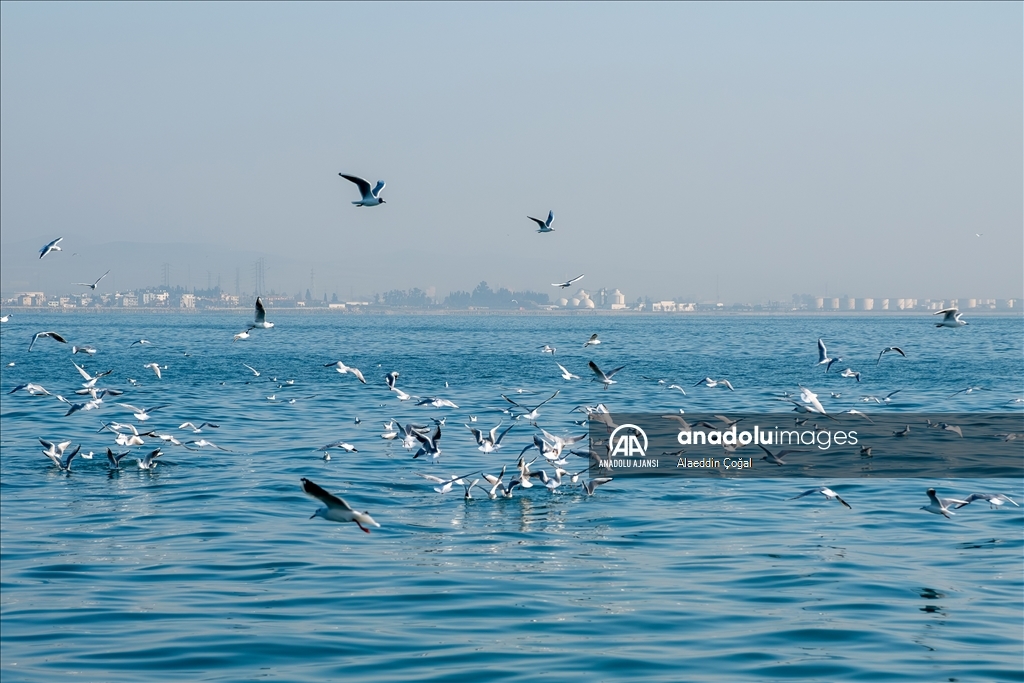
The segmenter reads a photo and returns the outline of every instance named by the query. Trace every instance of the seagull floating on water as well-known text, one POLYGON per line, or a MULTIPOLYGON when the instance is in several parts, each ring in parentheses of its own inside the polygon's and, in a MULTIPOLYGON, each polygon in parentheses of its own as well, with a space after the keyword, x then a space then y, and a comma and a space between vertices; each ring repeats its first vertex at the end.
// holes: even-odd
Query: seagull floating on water
POLYGON ((369 182, 359 177, 339 173, 340 176, 356 185, 361 193, 361 199, 353 202, 352 203, 358 207, 364 207, 377 206, 386 202, 379 195, 385 186, 385 181, 379 179, 375 188, 371 188, 369 182))

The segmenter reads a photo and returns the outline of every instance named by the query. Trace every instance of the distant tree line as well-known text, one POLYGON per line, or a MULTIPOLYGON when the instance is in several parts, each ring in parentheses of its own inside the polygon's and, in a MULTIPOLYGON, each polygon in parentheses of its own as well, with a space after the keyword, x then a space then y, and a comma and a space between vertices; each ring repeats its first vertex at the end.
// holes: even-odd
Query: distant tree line
POLYGON ((496 309, 508 309, 527 308, 538 305, 547 305, 549 301, 549 295, 526 290, 522 291, 514 291, 504 288, 492 290, 484 280, 472 292, 458 291, 450 293, 443 303, 444 307, 457 309, 473 307, 496 309))

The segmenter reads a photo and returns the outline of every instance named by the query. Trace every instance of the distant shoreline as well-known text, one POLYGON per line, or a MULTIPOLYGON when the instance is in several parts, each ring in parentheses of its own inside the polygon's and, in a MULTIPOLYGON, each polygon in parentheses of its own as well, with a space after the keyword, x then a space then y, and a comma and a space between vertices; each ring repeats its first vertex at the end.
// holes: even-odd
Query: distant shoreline
MULTIPOLYGON (((926 317, 935 312, 928 310, 878 310, 864 311, 792 310, 750 311, 736 310, 667 312, 637 311, 633 310, 571 309, 540 310, 536 309, 509 310, 495 309, 426 309, 373 306, 343 309, 288 307, 269 307, 274 316, 305 315, 337 316, 341 315, 384 316, 404 315, 419 316, 575 316, 675 318, 700 317, 847 317, 851 318, 926 317)), ((31 306, 10 306, 3 309, 5 313, 27 314, 92 315, 123 315, 146 314, 185 315, 209 315, 229 313, 250 314, 252 309, 248 307, 234 307, 193 309, 162 307, 124 307, 54 308, 31 306)), ((961 310, 965 316, 1004 317, 1024 317, 1024 310, 995 310, 978 308, 961 310)))

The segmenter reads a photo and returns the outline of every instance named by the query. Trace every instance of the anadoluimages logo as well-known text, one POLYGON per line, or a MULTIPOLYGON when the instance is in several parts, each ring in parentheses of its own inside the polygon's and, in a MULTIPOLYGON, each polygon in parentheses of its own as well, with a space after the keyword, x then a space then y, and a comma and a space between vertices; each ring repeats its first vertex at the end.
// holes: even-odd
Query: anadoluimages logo
POLYGON ((643 429, 633 424, 624 424, 619 426, 610 434, 609 443, 614 445, 609 456, 614 457, 618 456, 632 458, 637 457, 641 458, 645 457, 648 446, 648 438, 643 429), (639 441, 642 437, 642 445, 639 441))

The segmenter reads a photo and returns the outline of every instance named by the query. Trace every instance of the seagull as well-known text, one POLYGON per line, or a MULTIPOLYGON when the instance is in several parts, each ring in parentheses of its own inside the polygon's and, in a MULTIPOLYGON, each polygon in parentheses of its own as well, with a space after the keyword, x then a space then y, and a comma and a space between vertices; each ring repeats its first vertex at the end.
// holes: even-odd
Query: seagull
POLYGON ((98 380, 99 379, 112 373, 112 369, 98 374, 94 376, 90 375, 83 367, 73 362, 73 364, 86 381, 86 382, 81 385, 86 388, 93 388, 98 380))
POLYGON ((133 342, 129 345, 129 349, 137 344, 140 345, 148 345, 152 344, 152 342, 146 339, 140 339, 138 340, 133 342))
POLYGON ((598 345, 602 342, 598 338, 598 334, 594 332, 588 340, 584 343, 583 348, 586 348, 593 345, 598 345))
POLYGON ((693 385, 698 386, 702 384, 710 388, 714 388, 720 385, 725 388, 727 388, 731 391, 735 391, 729 380, 715 380, 709 377, 706 377, 693 385))
POLYGON ((562 378, 567 381, 571 381, 573 379, 581 379, 578 375, 573 374, 560 364, 556 362, 556 364, 560 370, 562 374, 562 378))
POLYGON ((129 455, 130 451, 127 451, 123 453, 119 453, 115 454, 108 446, 107 450, 107 454, 108 462, 110 463, 111 469, 119 469, 119 463, 125 456, 129 455))
POLYGON ((860 383, 861 372, 856 372, 849 368, 846 368, 840 375, 841 377, 848 378, 855 377, 857 382, 860 383))
POLYGON ((554 355, 556 351, 556 348, 546 344, 540 348, 542 353, 548 353, 554 355))
POLYGON ((102 275, 98 278, 92 283, 82 283, 80 282, 75 284, 86 287, 92 290, 96 289, 99 282, 110 273, 110 269, 102 275))
POLYGON ((552 287, 553 286, 559 287, 563 289, 570 287, 574 283, 578 281, 584 277, 584 274, 581 275, 562 283, 552 283, 552 287))
POLYGON ((417 402, 416 406, 426 405, 430 405, 436 408, 445 407, 456 408, 460 407, 448 399, 434 397, 422 398, 417 402))
POLYGON ((1008 502, 1017 507, 1020 506, 1005 494, 974 493, 967 497, 963 502, 956 504, 955 509, 961 508, 977 500, 984 500, 990 503, 991 510, 1008 502))
POLYGON ((874 424, 873 420, 868 416, 862 412, 858 410, 854 409, 849 409, 851 410, 845 411, 845 414, 857 415, 867 420, 869 423, 874 424))
POLYGON ((967 501, 955 499, 938 499, 935 489, 930 488, 926 491, 930 501, 929 505, 919 508, 935 514, 941 514, 949 519, 954 513, 949 508, 950 505, 967 504, 967 501))
POLYGON ((37 333, 35 334, 30 344, 28 351, 31 351, 36 341, 42 338, 50 338, 65 345, 67 342, 60 334, 50 331, 37 333))
POLYGON ((54 449, 55 445, 40 439, 44 446, 47 446, 47 450, 43 450, 43 454, 50 458, 60 471, 67 472, 71 472, 71 463, 74 458, 80 452, 80 446, 78 446, 66 456, 62 457, 65 449, 71 442, 66 442, 56 445, 56 452, 54 449))
POLYGON ((417 434, 421 434, 429 430, 427 426, 415 425, 411 423, 406 423, 404 427, 397 420, 393 420, 393 422, 403 436, 402 440, 404 448, 409 449, 413 448, 416 443, 416 438, 417 434))
POLYGON ((427 437, 418 432, 413 432, 413 436, 422 444, 421 446, 413 457, 414 459, 424 455, 430 455, 434 463, 440 458, 441 450, 439 443, 441 436, 441 428, 438 424, 432 436, 427 437))
POLYGON ((826 374, 833 363, 841 360, 841 358, 829 358, 827 354, 826 345, 820 337, 817 342, 818 347, 819 359, 817 365, 826 364, 826 374))
POLYGON ((428 474, 416 473, 421 477, 439 485, 433 489, 443 495, 449 492, 455 484, 465 485, 464 478, 473 475, 452 475, 447 479, 428 474))
POLYGON ((149 413, 161 408, 168 406, 170 404, 164 404, 149 408, 139 408, 130 404, 122 403, 116 404, 133 412, 134 417, 140 421, 145 421, 151 418, 150 417, 149 413))
POLYGON ((392 371, 385 376, 386 383, 388 384, 390 390, 396 393, 397 397, 400 401, 405 401, 409 400, 413 397, 395 386, 397 378, 400 372, 392 371))
POLYGON ((263 329, 268 329, 274 327, 274 323, 266 321, 266 310, 259 296, 257 298, 255 305, 254 323, 253 327, 263 329))
POLYGON ((951 425, 947 423, 941 423, 938 425, 942 430, 952 432, 958 434, 962 439, 963 437, 962 430, 960 426, 955 425, 951 425))
POLYGON ((890 352, 895 352, 902 356, 906 359, 906 354, 901 348, 897 347, 885 347, 879 354, 878 358, 876 361, 876 366, 879 364, 882 357, 885 353, 890 352))
POLYGON ((368 206, 366 207, 377 206, 386 202, 379 195, 385 186, 385 181, 379 179, 376 186, 372 190, 369 182, 359 177, 339 173, 340 176, 353 183, 356 184, 361 194, 361 199, 352 203, 358 207, 368 206))
POLYGON ((11 317, 11 314, 7 314, 7 315, 0 316, 0 323, 8 323, 11 317))
POLYGON ((880 399, 874 396, 863 396, 861 400, 865 402, 869 402, 873 401, 879 404, 886 403, 890 403, 894 395, 898 393, 903 390, 899 389, 889 393, 884 398, 880 399))
POLYGON ((910 433, 910 425, 906 425, 904 429, 898 430, 892 432, 894 436, 899 437, 907 437, 910 433))
POLYGON ((52 251, 61 251, 62 249, 58 245, 64 238, 60 237, 50 242, 40 249, 40 254, 39 259, 41 259, 52 251))
POLYGON ((555 231, 551 226, 553 219, 553 211, 549 211, 546 221, 540 219, 527 216, 529 220, 533 221, 538 224, 539 228, 536 232, 540 233, 547 233, 555 231))
POLYGON ((614 478, 610 477, 598 477, 590 480, 583 484, 583 488, 588 496, 592 496, 598 486, 611 482, 614 478))
POLYGON ((143 459, 137 459, 138 467, 144 470, 151 470, 156 468, 157 464, 156 459, 164 453, 158 448, 145 455, 143 459))
POLYGON ((158 363, 153 362, 144 365, 143 368, 152 369, 158 379, 162 379, 161 368, 158 363))
POLYGON ((245 330, 241 331, 233 336, 233 342, 241 340, 247 340, 251 337, 250 333, 256 326, 250 326, 245 330))
POLYGON ((189 421, 182 424, 177 429, 189 429, 196 434, 200 433, 204 427, 209 427, 215 429, 219 428, 219 425, 207 422, 203 422, 198 426, 189 421))
POLYGON ((46 395, 47 396, 52 395, 40 385, 33 383, 25 383, 27 384, 22 384, 15 387, 9 392, 9 395, 14 393, 20 390, 24 390, 31 395, 38 396, 46 395))
POLYGON ((679 390, 685 397, 686 393, 685 391, 680 385, 676 384, 672 384, 667 387, 667 389, 675 389, 679 390))
POLYGON ((372 525, 379 528, 380 526, 368 513, 355 511, 348 503, 341 498, 331 494, 315 483, 305 478, 301 478, 303 489, 305 493, 321 501, 326 507, 318 508, 310 518, 321 517, 329 521, 342 522, 355 522, 363 532, 369 533, 371 531, 363 524, 372 525))
POLYGON ((868 446, 862 446, 860 449, 860 455, 864 457, 872 457, 872 447, 868 446))
POLYGON ((247 368, 252 372, 253 372, 254 376, 259 377, 261 374, 261 372, 256 370, 256 369, 249 365, 244 363, 242 363, 243 366, 247 368))
POLYGON ((498 436, 497 431, 501 426, 501 422, 499 424, 486 433, 481 430, 465 425, 472 433, 478 445, 478 450, 485 453, 493 452, 497 450, 501 447, 500 443, 502 439, 515 425, 514 423, 507 428, 498 436))
POLYGON ((621 366, 607 373, 603 372, 592 360, 588 364, 589 368, 593 371, 606 390, 609 385, 617 383, 612 377, 626 366, 621 366))
POLYGON ((937 315, 944 314, 944 318, 941 322, 936 324, 936 327, 945 327, 956 328, 962 326, 968 325, 968 323, 962 320, 962 314, 959 313, 957 308, 954 307, 934 312, 933 315, 937 315))
POLYGON ((758 444, 758 446, 767 454, 760 459, 771 463, 776 464, 781 466, 787 464, 782 458, 789 454, 796 453, 802 453, 806 451, 789 449, 781 451, 776 454, 771 453, 765 446, 758 444))
POLYGON ((93 355, 97 353, 97 351, 94 347, 88 346, 72 346, 72 354, 84 353, 88 355, 93 355))
POLYGON ((983 388, 978 386, 974 386, 959 390, 959 391, 955 392, 946 398, 952 398, 952 397, 962 393, 967 394, 973 393, 974 391, 983 390, 983 388))
POLYGON ((357 448, 350 444, 342 441, 335 441, 324 446, 316 450, 325 452, 332 449, 341 449, 347 452, 358 452, 357 448))
POLYGON ((549 398, 531 408, 531 407, 523 405, 509 398, 503 394, 500 396, 508 402, 517 407, 528 411, 516 418, 524 417, 528 420, 532 421, 537 419, 539 408, 557 396, 560 392, 557 389, 549 398))
POLYGON ((487 483, 491 485, 491 488, 488 494, 491 499, 496 498, 496 491, 499 487, 502 488, 503 497, 506 493, 506 488, 502 482, 507 466, 503 466, 500 474, 496 476, 486 473, 482 473, 482 476, 487 483))
POLYGON ((226 452, 231 452, 230 449, 225 448, 218 445, 205 439, 201 439, 189 441, 183 445, 187 448, 191 447, 200 448, 209 446, 226 452))
POLYGON ((358 368, 347 366, 341 361, 336 361, 338 362, 325 364, 324 367, 335 367, 339 374, 345 374, 350 373, 354 375, 361 383, 366 384, 363 374, 358 368))
POLYGON ((829 500, 837 500, 849 509, 853 508, 830 488, 822 486, 808 490, 787 500, 793 500, 818 493, 822 494, 829 500))

